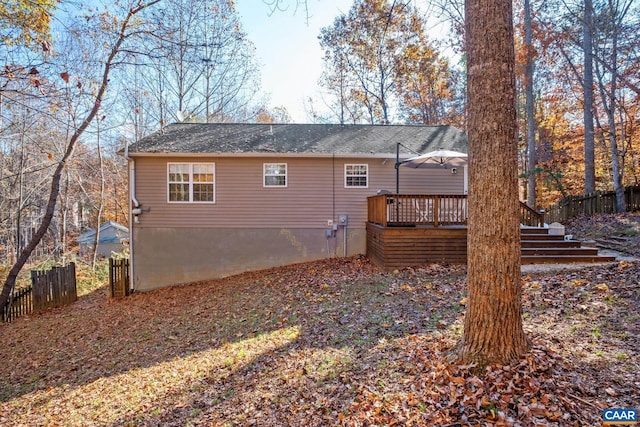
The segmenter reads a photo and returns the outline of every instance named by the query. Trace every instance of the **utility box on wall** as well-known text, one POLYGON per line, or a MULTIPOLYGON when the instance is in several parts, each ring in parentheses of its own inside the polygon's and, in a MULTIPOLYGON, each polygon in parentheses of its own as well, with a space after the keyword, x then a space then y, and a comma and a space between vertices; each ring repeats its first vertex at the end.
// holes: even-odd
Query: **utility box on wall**
POLYGON ((348 214, 340 214, 338 217, 338 225, 342 226, 346 226, 348 223, 348 214))

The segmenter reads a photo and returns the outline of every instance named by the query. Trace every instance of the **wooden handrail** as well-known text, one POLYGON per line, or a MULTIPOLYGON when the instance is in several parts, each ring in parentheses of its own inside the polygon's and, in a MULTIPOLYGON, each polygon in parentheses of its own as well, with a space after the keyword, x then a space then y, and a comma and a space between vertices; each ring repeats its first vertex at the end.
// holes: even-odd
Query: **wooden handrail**
MULTIPOLYGON (((378 224, 384 227, 393 226, 415 226, 424 225, 436 227, 451 225, 466 225, 468 217, 467 202, 467 195, 407 195, 384 194, 368 197, 368 222, 378 224)), ((520 201, 520 223, 527 226, 543 226, 545 221, 545 214, 538 212, 520 201)))
POLYGON ((447 225, 464 225, 467 221, 467 210, 466 195, 404 195, 387 194, 368 197, 368 221, 385 227, 390 226, 409 226, 426 225, 436 227, 447 225))
POLYGON ((538 227, 542 227, 545 222, 545 214, 537 211, 529 206, 524 202, 520 201, 520 220, 522 225, 538 227))

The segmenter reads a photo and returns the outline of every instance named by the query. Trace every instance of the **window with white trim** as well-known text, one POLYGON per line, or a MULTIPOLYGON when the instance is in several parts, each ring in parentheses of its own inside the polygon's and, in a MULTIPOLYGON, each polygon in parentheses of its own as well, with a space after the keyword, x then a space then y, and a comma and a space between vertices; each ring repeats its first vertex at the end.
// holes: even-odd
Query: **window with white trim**
POLYGON ((263 163, 263 187, 287 187, 287 163, 263 163))
POLYGON ((167 169, 168 173, 168 202, 215 203, 215 163, 168 163, 167 169))
POLYGON ((368 188, 368 164, 345 164, 345 188, 368 188))

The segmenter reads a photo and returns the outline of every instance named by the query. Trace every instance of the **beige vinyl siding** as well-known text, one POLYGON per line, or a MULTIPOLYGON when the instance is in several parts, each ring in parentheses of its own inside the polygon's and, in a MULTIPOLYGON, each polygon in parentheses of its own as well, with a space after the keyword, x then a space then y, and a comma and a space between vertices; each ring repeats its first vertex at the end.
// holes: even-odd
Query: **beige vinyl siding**
POLYGON ((405 167, 400 167, 400 193, 405 194, 443 194, 441 195, 453 194, 457 195, 464 194, 464 173, 462 167, 457 168, 457 174, 452 174, 450 169, 441 168, 435 169, 416 169, 405 167))
MULTIPOLYGON (((349 227, 364 228, 366 220, 366 198, 381 190, 395 191, 396 179, 394 164, 395 159, 366 158, 258 157, 201 157, 195 158, 173 157, 153 158, 140 156, 136 160, 136 197, 146 211, 140 216, 140 223, 136 227, 198 228, 326 228, 328 219, 337 220, 337 215, 345 213, 349 215, 349 227), (167 166, 168 162, 201 163, 215 163, 215 204, 167 203, 167 166), (368 164, 369 180, 368 188, 344 188, 344 178, 345 164, 368 164), (263 187, 263 163, 287 163, 287 187, 263 187)), ((463 194, 463 168, 454 175, 447 169, 415 169, 400 167, 400 192, 407 194, 463 194)))

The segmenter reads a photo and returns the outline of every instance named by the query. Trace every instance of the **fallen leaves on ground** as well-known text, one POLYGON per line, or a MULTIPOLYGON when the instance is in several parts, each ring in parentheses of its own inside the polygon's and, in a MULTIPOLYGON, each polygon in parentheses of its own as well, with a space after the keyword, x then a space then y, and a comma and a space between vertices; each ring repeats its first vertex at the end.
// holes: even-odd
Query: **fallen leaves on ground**
POLYGON ((624 243, 616 244, 614 249, 627 253, 636 257, 640 257, 640 212, 630 212, 621 214, 598 214, 590 216, 580 216, 569 219, 566 223, 566 230, 567 234, 572 234, 575 238, 583 240, 588 239, 605 239, 613 237, 620 237, 624 238, 624 243))
POLYGON ((602 407, 636 407, 640 399, 639 338, 640 319, 638 315, 640 263, 629 262, 523 276, 524 325, 533 345, 527 356, 506 366, 459 366, 450 362, 461 334, 466 299, 464 267, 436 265, 383 273, 363 257, 319 261, 139 294, 110 301, 102 290, 81 298, 76 304, 38 315, 24 317, 11 324, 0 325, 0 425, 142 426, 227 425, 282 426, 286 425, 547 426, 599 426, 602 407))

